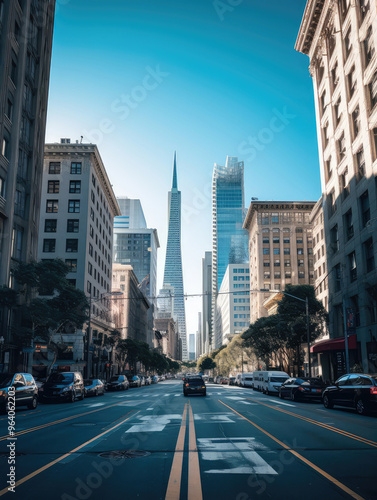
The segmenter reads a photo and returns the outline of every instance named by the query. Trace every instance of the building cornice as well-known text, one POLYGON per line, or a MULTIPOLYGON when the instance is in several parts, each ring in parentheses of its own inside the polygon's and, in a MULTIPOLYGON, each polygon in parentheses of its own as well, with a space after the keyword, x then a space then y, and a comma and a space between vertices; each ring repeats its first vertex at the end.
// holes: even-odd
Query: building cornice
POLYGON ((308 0, 305 8, 302 20, 296 42, 295 46, 295 50, 304 54, 309 55, 311 47, 319 22, 323 9, 326 0, 308 0))
POLYGON ((263 210, 275 210, 277 211, 282 210, 311 211, 317 202, 313 201, 257 201, 250 204, 247 214, 244 221, 243 228, 248 230, 249 227, 253 218, 254 214, 263 210))

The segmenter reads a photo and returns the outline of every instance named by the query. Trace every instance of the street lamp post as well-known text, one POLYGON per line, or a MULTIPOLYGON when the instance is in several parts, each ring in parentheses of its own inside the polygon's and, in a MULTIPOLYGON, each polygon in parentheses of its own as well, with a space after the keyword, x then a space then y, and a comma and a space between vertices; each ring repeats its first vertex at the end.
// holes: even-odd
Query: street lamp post
POLYGON ((0 362, 1 370, 3 373, 3 348, 5 340, 3 336, 1 336, 0 339, 0 362))

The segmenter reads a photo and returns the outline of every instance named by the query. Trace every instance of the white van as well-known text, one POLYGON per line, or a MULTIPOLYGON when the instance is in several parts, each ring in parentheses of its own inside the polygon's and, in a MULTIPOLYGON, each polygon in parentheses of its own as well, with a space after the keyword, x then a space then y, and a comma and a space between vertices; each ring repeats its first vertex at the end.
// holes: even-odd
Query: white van
POLYGON ((290 376, 286 373, 282 371, 263 371, 262 374, 261 391, 266 394, 278 394, 279 388, 290 376))
POLYGON ((266 372, 260 371, 257 371, 253 372, 253 389, 259 391, 263 390, 262 389, 263 377, 263 374, 266 372))
POLYGON ((240 375, 239 382, 239 386, 244 387, 253 387, 253 373, 245 373, 241 374, 238 375, 240 375))

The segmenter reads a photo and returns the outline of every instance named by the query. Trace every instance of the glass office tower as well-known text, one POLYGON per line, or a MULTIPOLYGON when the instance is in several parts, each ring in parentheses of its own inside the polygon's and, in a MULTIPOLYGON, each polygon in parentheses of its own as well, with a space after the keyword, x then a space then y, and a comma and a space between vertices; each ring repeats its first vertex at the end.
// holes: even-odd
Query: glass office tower
MULTIPOLYGON (((213 173, 212 188, 212 300, 212 325, 214 329, 214 313, 217 294, 219 290, 227 268, 229 264, 240 264, 248 262, 248 232, 242 228, 245 215, 244 190, 244 162, 238 162, 238 158, 227 156, 225 167, 215 164, 213 173)), ((214 346, 214 340, 217 334, 213 330, 212 347, 216 348, 221 346, 214 346)))
POLYGON ((179 334, 182 341, 182 360, 187 360, 188 356, 186 334, 185 309, 182 266, 181 247, 181 193, 177 187, 176 155, 174 155, 174 163, 172 188, 168 195, 168 235, 166 255, 163 284, 163 288, 174 288, 174 296, 172 316, 177 321, 179 334))

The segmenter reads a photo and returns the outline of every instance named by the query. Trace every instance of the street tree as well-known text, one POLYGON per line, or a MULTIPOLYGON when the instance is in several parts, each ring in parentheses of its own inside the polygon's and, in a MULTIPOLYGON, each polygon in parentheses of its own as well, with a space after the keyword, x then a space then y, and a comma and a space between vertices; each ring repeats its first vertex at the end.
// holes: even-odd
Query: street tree
POLYGON ((203 372, 207 370, 211 370, 215 368, 216 368, 216 362, 210 357, 206 355, 200 357, 197 363, 197 367, 199 371, 199 372, 203 372))

